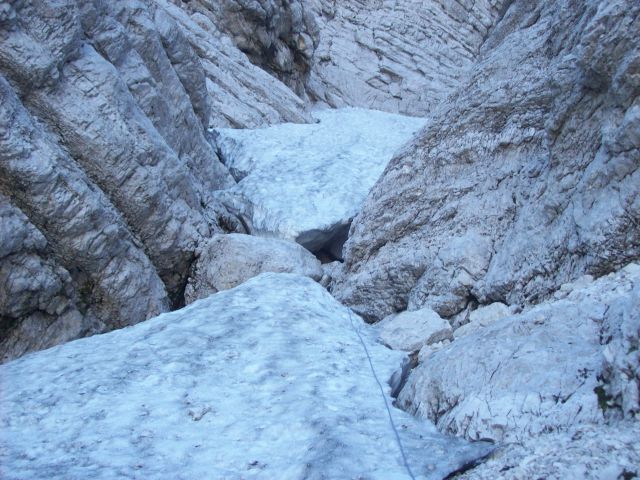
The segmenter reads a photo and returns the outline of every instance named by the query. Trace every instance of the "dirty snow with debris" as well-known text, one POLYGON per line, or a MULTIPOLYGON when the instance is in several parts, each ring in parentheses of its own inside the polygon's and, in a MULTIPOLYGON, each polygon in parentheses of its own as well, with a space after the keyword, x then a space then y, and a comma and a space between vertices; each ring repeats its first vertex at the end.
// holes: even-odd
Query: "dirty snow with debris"
MULTIPOLYGON (((262 274, 238 287, 200 300, 185 308, 118 331, 83 339, 29 355, 0 367, 2 390, 0 406, 0 476, 4 479, 86 479, 138 478, 142 479, 343 478, 391 479, 409 478, 378 387, 355 329, 359 329, 388 398, 390 389, 387 381, 406 357, 375 342, 371 329, 311 280, 298 274, 262 274)), ((390 407, 415 478, 441 478, 462 465, 488 453, 491 448, 487 443, 472 443, 439 434, 433 425, 390 407)))

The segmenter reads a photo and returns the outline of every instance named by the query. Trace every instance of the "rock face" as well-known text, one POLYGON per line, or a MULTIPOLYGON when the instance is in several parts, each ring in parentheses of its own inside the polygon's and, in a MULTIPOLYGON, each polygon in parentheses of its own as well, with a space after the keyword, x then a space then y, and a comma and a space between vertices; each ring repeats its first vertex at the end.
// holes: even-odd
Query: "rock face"
POLYGON ((382 172, 395 151, 410 139, 425 123, 424 119, 410 117, 369 110, 347 108, 314 112, 317 124, 284 124, 253 130, 218 129, 214 132, 220 156, 237 180, 237 184, 220 194, 219 199, 244 220, 248 230, 253 234, 274 236, 297 242, 313 252, 323 251, 338 259, 342 259, 342 249, 351 220, 359 210, 365 197, 382 172))
POLYGON ((501 318, 511 315, 511 310, 506 305, 496 302, 472 311, 469 316, 469 322, 455 329, 454 336, 457 338, 478 330, 488 325, 501 318))
POLYGON ((302 3, 314 12, 319 31, 307 83, 307 93, 311 99, 336 107, 357 106, 415 115, 424 116, 442 99, 458 87, 469 69, 475 62, 483 42, 510 2, 503 0, 487 0, 467 2, 401 0, 392 2, 379 0, 369 2, 355 1, 310 0, 302 3))
POLYGON ((82 0, 59 0, 43 2, 21 1, 0 5, 0 200, 3 216, 0 235, 13 246, 3 249, 0 262, 5 287, 0 304, 2 340, 0 354, 7 358, 78 336, 128 325, 182 304, 184 287, 198 245, 214 233, 240 228, 237 219, 211 197, 213 192, 236 184, 226 168, 219 161, 207 135, 210 126, 255 126, 275 122, 308 120, 302 101, 281 83, 253 64, 222 34, 204 13, 188 13, 170 2, 148 0, 117 2, 82 0))
POLYGON ((632 347, 637 344, 640 330, 640 266, 634 264, 588 285, 565 290, 560 298, 539 305, 521 314, 499 319, 483 329, 468 334, 442 349, 432 353, 410 375, 398 398, 399 404, 410 411, 434 421, 442 431, 474 439, 484 438, 511 442, 552 432, 567 431, 581 424, 602 423, 609 418, 635 418, 640 408, 638 397, 640 356, 632 347))
POLYGON ((217 292, 235 287, 249 279, 265 272, 292 273, 307 276, 317 281, 321 279, 323 274, 320 262, 308 251, 296 243, 273 238, 265 238, 240 234, 228 234, 224 235, 215 235, 199 249, 198 257, 185 291, 185 300, 187 304, 217 292))
MULTIPOLYGON (((54 479, 138 477, 150 479, 179 478, 354 478, 365 473, 372 479, 408 478, 382 396, 390 403, 389 386, 379 390, 356 328, 367 347, 372 363, 384 382, 399 365, 404 355, 378 345, 365 324, 332 298, 320 285, 305 277, 287 274, 264 274, 240 286, 130 328, 71 342, 0 366, 3 394, 0 400, 0 461, 5 479, 44 478, 54 479)), ((485 443, 471 443, 439 434, 434 427, 392 407, 409 466, 418 479, 439 479, 488 453, 492 447, 485 443)))
POLYGON ((500 478, 527 479, 531 478, 582 479, 596 480, 634 478, 637 474, 640 463, 640 450, 637 440, 640 434, 640 423, 617 423, 611 426, 595 425, 581 425, 566 432, 558 432, 545 435, 538 439, 528 438, 501 448, 490 458, 471 470, 454 478, 462 480, 493 480, 500 478))
POLYGON ((252 62, 268 71, 288 85, 302 98, 336 108, 351 106, 379 109, 395 113, 424 116, 443 98, 454 90, 465 77, 468 70, 476 61, 482 45, 494 25, 499 21, 510 1, 504 0, 489 0, 466 2, 400 0, 392 2, 378 1, 373 2, 321 0, 259 0, 250 2, 237 0, 193 0, 188 3, 188 9, 206 14, 220 31, 226 32, 238 48, 244 52, 252 62))
POLYGON ((255 64, 268 71, 288 85, 298 94, 304 95, 305 86, 310 69, 313 53, 318 42, 318 27, 314 13, 306 1, 261 0, 250 2, 239 0, 204 0, 192 3, 195 11, 206 10, 220 29, 228 34, 237 47, 255 64))
POLYGON ((629 1, 566 1, 549 3, 514 2, 483 44, 480 59, 463 85, 431 114, 428 125, 414 142, 396 155, 370 194, 361 213, 355 218, 345 250, 345 275, 334 284, 333 293, 371 320, 378 320, 394 312, 428 306, 444 317, 453 318, 470 306, 500 301, 509 305, 539 302, 564 283, 587 273, 597 276, 613 271, 640 256, 640 162, 639 52, 640 4, 629 1))

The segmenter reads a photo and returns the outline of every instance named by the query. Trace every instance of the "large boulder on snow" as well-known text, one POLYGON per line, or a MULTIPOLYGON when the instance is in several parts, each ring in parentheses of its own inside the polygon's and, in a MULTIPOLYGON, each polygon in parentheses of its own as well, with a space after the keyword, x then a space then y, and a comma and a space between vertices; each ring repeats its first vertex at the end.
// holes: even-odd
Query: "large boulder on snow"
POLYGON ((216 235, 199 249, 199 255, 185 291, 185 300, 187 304, 222 290, 230 289, 264 272, 287 273, 294 273, 307 276, 319 282, 323 275, 320 261, 304 248, 293 242, 272 238, 265 238, 241 234, 228 234, 226 235, 216 235))
POLYGON ((637 349, 640 325, 640 266, 632 264, 618 272, 589 284, 564 289, 561 298, 541 304, 523 313, 496 320, 488 326, 457 339, 452 344, 430 354, 410 375, 398 398, 399 404, 411 412, 435 422, 441 431, 475 439, 487 438, 499 441, 513 441, 550 432, 565 431, 579 424, 601 423, 610 418, 627 417, 633 419, 640 409, 638 396, 640 359, 637 349))
POLYGON ((394 152, 411 138, 426 122, 422 119, 359 109, 316 111, 317 124, 285 124, 254 130, 221 129, 216 131, 216 140, 221 158, 239 183, 221 194, 221 199, 230 209, 245 219, 248 228, 253 234, 274 236, 298 242, 313 252, 325 250, 340 259, 351 219, 357 214, 365 197, 384 169, 394 152))
POLYGON ((640 256, 640 135, 639 79, 637 53, 640 49, 640 3, 630 0, 576 2, 572 0, 533 3, 524 1, 512 1, 503 19, 492 29, 483 45, 480 58, 461 87, 431 112, 428 124, 411 145, 399 151, 369 195, 360 214, 354 220, 345 249, 345 274, 334 284, 333 293, 371 320, 379 320, 394 312, 428 306, 444 317, 454 317, 477 303, 533 304, 546 298, 562 284, 586 274, 598 276, 614 271, 640 256))
MULTIPOLYGON (((385 404, 391 403, 390 388, 385 382, 400 365, 404 355, 379 345, 368 327, 309 278, 288 274, 263 274, 232 290, 221 292, 176 311, 125 329, 80 340, 38 352, 0 366, 4 392, 0 398, 0 462, 4 479, 44 478, 51 479, 86 478, 107 479, 131 477, 150 479, 183 478, 352 478, 360 476, 382 480, 409 477, 385 404), (370 367, 369 358, 384 387, 379 387, 370 367)), ((484 443, 473 444, 438 433, 430 423, 419 421, 403 411, 390 408, 409 467, 418 479, 439 479, 485 454, 492 448, 484 443)))

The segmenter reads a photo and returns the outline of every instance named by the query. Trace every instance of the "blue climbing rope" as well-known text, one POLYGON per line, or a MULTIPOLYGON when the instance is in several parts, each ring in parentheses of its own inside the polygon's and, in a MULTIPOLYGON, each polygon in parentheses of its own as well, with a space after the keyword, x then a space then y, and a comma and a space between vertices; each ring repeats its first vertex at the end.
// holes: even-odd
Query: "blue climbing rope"
POLYGON ((354 324, 353 317, 350 309, 348 309, 349 317, 352 329, 355 331, 365 352, 373 375, 379 387, 388 415, 389 421, 395 436, 404 464, 409 476, 412 480, 416 480, 414 475, 410 467, 401 441, 399 433, 395 425, 384 389, 375 370, 372 360, 367 347, 359 331, 354 324))

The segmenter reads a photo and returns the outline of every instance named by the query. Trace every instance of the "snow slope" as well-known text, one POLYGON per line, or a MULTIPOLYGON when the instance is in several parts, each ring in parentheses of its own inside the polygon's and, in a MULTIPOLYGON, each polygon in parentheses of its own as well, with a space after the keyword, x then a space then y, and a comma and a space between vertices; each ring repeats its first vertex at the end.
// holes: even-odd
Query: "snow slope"
POLYGON ((354 108, 317 111, 314 115, 320 123, 310 124, 282 124, 260 129, 249 130, 217 129, 216 142, 223 161, 240 182, 225 193, 225 203, 231 204, 250 220, 252 233, 274 235, 284 239, 295 240, 312 250, 319 250, 340 225, 346 225, 359 210, 366 196, 398 148, 411 139, 414 133, 425 125, 425 119, 354 108))
MULTIPOLYGON (((103 479, 126 478, 155 479, 265 479, 340 478, 395 479, 408 478, 384 403, 347 309, 334 300, 324 289, 308 278, 291 274, 263 274, 236 288, 208 297, 187 307, 128 328, 71 342, 0 366, 2 389, 0 408, 0 476, 4 479, 103 479)), ((391 407, 411 468, 417 478, 441 478, 465 463, 487 453, 490 446, 443 436, 430 424, 391 407)), ((353 323, 360 331, 388 396, 387 380, 405 357, 376 343, 365 324, 354 315, 353 323)))

